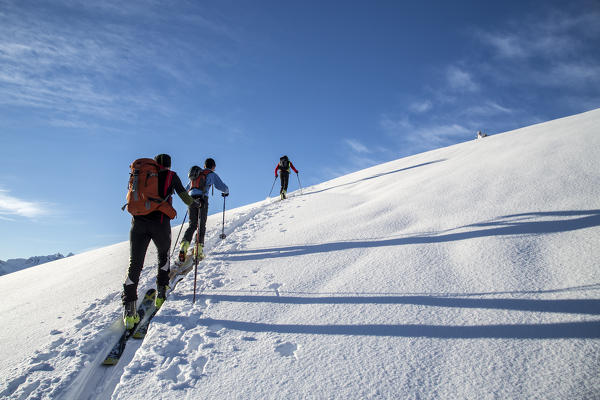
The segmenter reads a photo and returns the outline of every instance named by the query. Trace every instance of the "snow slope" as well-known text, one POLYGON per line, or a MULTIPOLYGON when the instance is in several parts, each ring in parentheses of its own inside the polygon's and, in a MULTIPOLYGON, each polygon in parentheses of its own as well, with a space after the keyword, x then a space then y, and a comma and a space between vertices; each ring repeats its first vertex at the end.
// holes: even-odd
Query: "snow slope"
MULTIPOLYGON (((219 241, 221 215, 209 217, 206 246, 208 255, 198 272, 200 299, 192 306, 193 276, 188 275, 157 315, 144 342, 130 341, 123 359, 113 368, 98 365, 119 333, 120 290, 128 259, 128 242, 118 244, 0 277, 1 349, 0 398, 58 399, 339 398, 504 398, 587 399, 600 397, 600 273, 598 263, 600 231, 600 109, 589 112, 389 162, 298 191, 288 201, 269 200, 228 211, 225 230, 228 239, 219 241)), ((157 258, 151 245, 138 292, 153 286, 157 258)))

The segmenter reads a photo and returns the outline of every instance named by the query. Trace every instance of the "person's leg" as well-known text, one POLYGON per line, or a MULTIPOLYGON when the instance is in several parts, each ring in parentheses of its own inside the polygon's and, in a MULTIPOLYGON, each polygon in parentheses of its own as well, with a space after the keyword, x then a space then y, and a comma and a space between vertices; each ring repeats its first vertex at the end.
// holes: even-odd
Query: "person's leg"
POLYGON ((200 210, 200 216, 199 237, 199 241, 200 245, 204 246, 204 241, 206 229, 207 216, 208 212, 208 206, 209 206, 207 197, 206 199, 205 197, 202 202, 202 206, 200 210))
POLYGON ((165 215, 161 221, 156 223, 152 231, 152 240, 156 246, 157 250, 158 271, 157 272, 157 287, 162 286, 167 286, 169 282, 170 262, 169 257, 169 253, 171 242, 171 234, 170 219, 165 215))
POLYGON ((284 192, 286 192, 287 194, 289 179, 289 173, 286 172, 283 176, 284 180, 284 192))
POLYGON ((126 280, 123 286, 123 291, 122 298, 124 305, 125 303, 137 300, 137 288, 141 272, 143 268, 144 261, 147 248, 151 239, 150 235, 147 229, 147 221, 132 219, 132 226, 130 232, 130 262, 126 280))
POLYGON ((288 187, 289 177, 289 173, 286 171, 282 171, 281 174, 282 189, 281 190, 281 198, 284 199, 286 198, 287 189, 288 187))
POLYGON ((285 184, 285 173, 284 171, 280 171, 280 174, 279 174, 281 186, 280 190, 280 194, 282 194, 285 189, 284 190, 285 184))
POLYGON ((197 205, 193 204, 188 207, 189 221, 188 227, 185 232, 183 236, 182 242, 185 241, 189 244, 191 242, 193 235, 196 230, 198 226, 198 210, 197 205))

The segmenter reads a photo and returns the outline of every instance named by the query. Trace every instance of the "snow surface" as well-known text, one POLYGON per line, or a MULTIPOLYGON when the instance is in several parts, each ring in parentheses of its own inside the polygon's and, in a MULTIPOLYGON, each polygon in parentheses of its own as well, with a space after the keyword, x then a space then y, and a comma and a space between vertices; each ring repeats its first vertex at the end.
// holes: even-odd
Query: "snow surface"
MULTIPOLYGON (((0 275, 3 275, 18 271, 27 268, 49 262, 64 258, 64 256, 60 253, 56 253, 56 254, 44 256, 35 256, 27 258, 28 259, 23 258, 9 259, 5 261, 0 260, 0 275)), ((66 257, 69 257, 73 255, 73 253, 69 253, 66 257)))
MULTIPOLYGON (((295 192, 288 201, 272 199, 226 212, 226 240, 219 241, 221 214, 209 217, 206 246, 208 257, 198 268, 199 300, 193 305, 193 274, 187 275, 157 315, 144 342, 131 340, 117 367, 99 365, 120 332, 120 292, 128 261, 128 242, 70 257, 0 277, 0 336, 0 397, 15 399, 221 399, 506 398, 585 399, 600 398, 600 272, 598 265, 600 233, 600 109, 389 162, 295 192)), ((139 293, 155 285, 156 255, 152 245, 140 283, 139 293)))

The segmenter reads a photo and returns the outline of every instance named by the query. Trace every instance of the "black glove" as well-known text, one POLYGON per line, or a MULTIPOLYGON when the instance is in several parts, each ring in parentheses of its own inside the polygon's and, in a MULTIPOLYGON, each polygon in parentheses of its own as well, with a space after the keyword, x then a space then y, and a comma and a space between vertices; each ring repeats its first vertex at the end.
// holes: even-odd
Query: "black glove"
POLYGON ((222 197, 227 197, 229 195, 228 191, 227 193, 222 193, 222 195, 221 193, 222 197))

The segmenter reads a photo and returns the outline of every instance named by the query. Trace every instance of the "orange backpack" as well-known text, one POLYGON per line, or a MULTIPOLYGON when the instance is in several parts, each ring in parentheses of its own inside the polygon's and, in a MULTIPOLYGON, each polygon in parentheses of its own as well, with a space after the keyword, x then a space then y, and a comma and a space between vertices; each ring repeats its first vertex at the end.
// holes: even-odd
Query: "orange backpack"
POLYGON ((207 177, 212 171, 209 169, 200 169, 198 166, 196 171, 193 167, 188 176, 191 182, 191 188, 199 189, 204 192, 206 189, 206 181, 207 177))
MULTIPOLYGON (((130 166, 131 171, 128 185, 127 202, 122 209, 127 208, 128 212, 135 216, 138 215, 146 215, 154 211, 161 211, 171 219, 175 218, 176 214, 176 210, 171 206, 171 195, 164 198, 160 197, 158 185, 158 172, 165 169, 154 160, 149 158, 141 158, 134 161, 130 166)), ((170 186, 174 172, 169 171, 165 184, 165 191, 170 186)))

